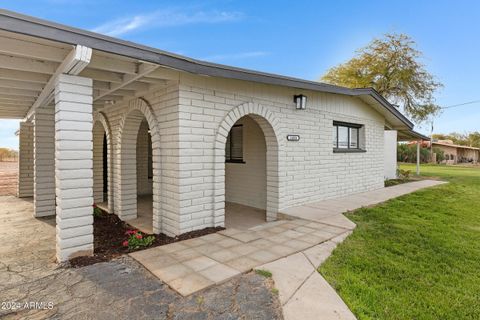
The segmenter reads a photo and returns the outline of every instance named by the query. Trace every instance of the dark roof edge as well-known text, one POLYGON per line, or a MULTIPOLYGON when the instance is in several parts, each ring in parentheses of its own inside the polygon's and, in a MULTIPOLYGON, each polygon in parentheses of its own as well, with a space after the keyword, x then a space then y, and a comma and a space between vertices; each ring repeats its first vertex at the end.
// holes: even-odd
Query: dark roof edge
MULTIPOLYGON (((400 130, 399 133, 399 135, 403 135, 401 136, 407 137, 407 140, 417 140, 419 139, 423 141, 430 141, 430 137, 424 135, 420 133, 413 130, 400 130)), ((399 141, 403 141, 406 140, 400 137, 398 140, 399 141)))
POLYGON ((390 103, 380 94, 374 89, 372 88, 355 88, 357 89, 352 89, 354 90, 354 94, 352 95, 370 95, 398 118, 403 122, 411 129, 414 127, 413 123, 394 106, 390 103))
POLYGON ((413 129, 413 124, 383 97, 371 88, 353 89, 322 83, 295 78, 212 63, 198 60, 171 53, 154 48, 84 30, 67 26, 6 10, 0 8, 0 29, 7 31, 75 45, 77 44, 84 45, 97 50, 107 52, 162 65, 172 68, 191 73, 210 76, 257 82, 267 84, 277 85, 309 90, 353 96, 370 95, 408 127, 413 129))

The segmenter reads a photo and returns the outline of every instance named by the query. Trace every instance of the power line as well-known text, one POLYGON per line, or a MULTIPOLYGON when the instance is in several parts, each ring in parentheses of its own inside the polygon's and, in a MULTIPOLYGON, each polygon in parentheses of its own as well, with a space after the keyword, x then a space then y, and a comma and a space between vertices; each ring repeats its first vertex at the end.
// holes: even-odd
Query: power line
POLYGON ((471 104, 480 103, 480 100, 473 100, 475 101, 471 101, 463 103, 447 106, 445 107, 441 107, 441 109, 446 109, 462 106, 471 104))

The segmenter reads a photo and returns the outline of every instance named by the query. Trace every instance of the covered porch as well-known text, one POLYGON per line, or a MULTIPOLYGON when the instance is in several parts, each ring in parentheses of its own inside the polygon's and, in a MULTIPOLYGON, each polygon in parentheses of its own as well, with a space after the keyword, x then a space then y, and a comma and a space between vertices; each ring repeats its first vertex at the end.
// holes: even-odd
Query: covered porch
MULTIPOLYGON (((143 201, 140 201, 141 212, 150 211, 150 230, 155 233, 161 232, 159 190, 152 182, 159 177, 159 157, 154 157, 159 148, 158 130, 153 117, 143 110, 148 109, 147 102, 137 99, 143 95, 162 89, 179 76, 171 69, 163 68, 158 64, 107 52, 95 48, 92 36, 65 37, 70 31, 60 31, 55 24, 42 23, 42 31, 37 34, 39 21, 25 21, 22 16, 2 11, 0 15, 2 22, 8 20, 9 28, 0 31, 0 119, 21 119, 19 133, 19 164, 17 196, 23 199, 31 199, 31 212, 35 218, 53 217, 55 222, 55 236, 53 241, 57 261, 62 262, 80 255, 91 255, 93 251, 93 225, 92 206, 97 203, 104 207, 107 212, 116 212, 122 220, 136 219, 136 211, 128 211, 133 207, 131 194, 149 195, 151 200, 147 210, 143 210, 143 201), (114 176, 114 166, 119 165, 119 170, 128 171, 132 162, 127 159, 129 150, 125 148, 116 160, 115 142, 119 137, 128 146, 127 137, 143 137, 138 146, 142 164, 138 176, 148 182, 132 189, 128 182, 138 177, 126 174, 114 176), (120 137, 102 112, 107 108, 113 109, 130 101, 138 101, 125 117, 120 137), (55 32, 60 38, 53 40, 55 32), (122 196, 114 196, 114 190, 122 196)), ((100 39, 107 42, 112 39, 100 39)))
MULTIPOLYGON (((240 230, 246 230, 266 223, 266 210, 256 208, 232 202, 225 202, 225 228, 234 228, 240 230)), ((144 195, 142 196, 138 196, 137 201, 138 201, 137 208, 137 218, 128 221, 128 224, 145 233, 149 234, 153 234, 152 224, 153 214, 152 199, 152 195, 144 195)), ((106 203, 102 203, 98 206, 105 210, 107 206, 106 203)))

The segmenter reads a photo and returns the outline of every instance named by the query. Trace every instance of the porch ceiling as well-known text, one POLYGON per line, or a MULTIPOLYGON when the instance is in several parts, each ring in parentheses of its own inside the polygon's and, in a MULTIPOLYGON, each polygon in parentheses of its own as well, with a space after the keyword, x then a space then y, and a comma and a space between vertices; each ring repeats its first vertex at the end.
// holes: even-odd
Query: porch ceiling
MULTIPOLYGON (((75 47, 71 45, 53 41, 0 30, 0 118, 12 118, 23 119, 32 114, 31 110, 50 81, 75 47)), ((144 94, 150 90, 166 86, 169 81, 178 79, 178 73, 155 64, 100 51, 94 49, 89 64, 78 75, 93 78, 94 109, 101 109, 107 104, 115 104, 144 94)), ((48 97, 43 100, 47 103, 52 99, 48 97)))

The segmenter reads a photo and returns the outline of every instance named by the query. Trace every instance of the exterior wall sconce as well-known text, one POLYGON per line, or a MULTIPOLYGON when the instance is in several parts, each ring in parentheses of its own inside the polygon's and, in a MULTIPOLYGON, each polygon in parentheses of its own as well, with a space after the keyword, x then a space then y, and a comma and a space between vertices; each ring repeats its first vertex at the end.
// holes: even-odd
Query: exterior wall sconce
POLYGON ((296 105, 296 109, 299 110, 305 110, 306 108, 307 98, 305 95, 299 94, 301 95, 294 95, 294 101, 296 105))

